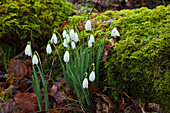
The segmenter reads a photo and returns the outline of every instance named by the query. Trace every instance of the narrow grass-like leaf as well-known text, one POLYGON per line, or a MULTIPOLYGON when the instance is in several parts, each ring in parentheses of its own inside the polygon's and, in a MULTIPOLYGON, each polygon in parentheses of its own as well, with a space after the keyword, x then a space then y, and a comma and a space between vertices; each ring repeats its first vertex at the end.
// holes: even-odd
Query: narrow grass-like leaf
POLYGON ((42 80, 43 86, 43 90, 45 103, 45 108, 48 109, 49 109, 49 104, 48 93, 46 85, 44 78, 44 76, 39 67, 38 65, 37 67, 39 72, 42 80))
POLYGON ((37 96, 36 94, 37 98, 37 101, 38 99, 40 111, 43 110, 42 107, 42 97, 40 89, 39 81, 35 70, 35 67, 33 65, 33 73, 35 78, 34 82, 35 80, 35 85, 36 87, 34 88, 37 88, 33 90, 35 91, 36 90, 37 91, 37 96))
POLYGON ((96 79, 97 85, 99 82, 99 67, 100 61, 101 47, 101 40, 100 40, 97 52, 96 65, 96 79))

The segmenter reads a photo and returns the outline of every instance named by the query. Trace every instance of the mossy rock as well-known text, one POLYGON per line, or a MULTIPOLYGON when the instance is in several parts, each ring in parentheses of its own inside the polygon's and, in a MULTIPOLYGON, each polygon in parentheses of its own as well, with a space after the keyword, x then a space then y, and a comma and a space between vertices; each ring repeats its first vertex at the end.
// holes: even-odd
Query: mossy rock
MULTIPOLYGON (((159 6, 154 9, 149 9, 144 7, 139 9, 130 10, 112 11, 107 11, 97 16, 97 14, 94 14, 90 17, 99 20, 93 24, 94 37, 96 38, 96 42, 98 42, 106 32, 111 22, 114 24, 111 28, 117 27, 119 31, 121 36, 117 37, 117 41, 111 50, 108 57, 108 61, 101 67, 101 71, 106 70, 104 74, 99 76, 106 75, 107 85, 105 88, 112 93, 112 97, 116 100, 119 100, 122 95, 122 91, 125 91, 131 98, 136 99, 140 99, 144 102, 154 102, 159 104, 164 110, 164 111, 169 112, 170 100, 170 59, 169 61, 170 55, 170 5, 166 7, 164 6, 159 6), (102 19, 112 19, 104 24, 97 24, 102 22, 102 19)), ((69 19, 71 26, 75 24, 78 28, 78 23, 85 20, 83 16, 74 16, 69 19)), ((110 36, 111 30, 108 33, 108 38, 114 38, 110 36)), ((89 36, 89 33, 85 33, 85 37, 89 36)), ((98 46, 97 44, 94 46, 98 46)))
POLYGON ((67 19, 68 17, 73 11, 72 7, 70 3, 66 2, 66 0, 42 0, 38 1, 32 0, 12 0, 5 2, 0 2, 0 38, 2 42, 6 42, 12 44, 16 50, 20 52, 23 51, 27 41, 31 41, 40 46, 38 47, 40 47, 44 46, 52 35, 53 30, 59 30, 61 25, 63 21, 67 19))

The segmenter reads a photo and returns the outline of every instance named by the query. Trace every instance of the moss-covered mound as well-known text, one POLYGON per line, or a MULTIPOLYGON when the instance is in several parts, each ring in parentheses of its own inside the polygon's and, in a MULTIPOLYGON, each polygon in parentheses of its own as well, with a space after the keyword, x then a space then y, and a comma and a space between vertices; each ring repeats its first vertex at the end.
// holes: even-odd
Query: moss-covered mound
POLYGON ((68 18, 68 14, 69 16, 73 11, 70 3, 66 2, 66 0, 37 0, 39 1, 33 0, 6 0, 2 2, 0 2, 0 39, 1 43, 5 42, 12 45, 14 47, 10 49, 17 49, 17 51, 21 52, 25 46, 27 41, 30 40, 35 43, 41 45, 41 46, 47 43, 47 42, 51 36, 54 29, 54 27, 57 31, 60 27, 63 21, 68 18))
MULTIPOLYGON (((110 90, 114 99, 118 99, 122 96, 122 91, 124 91, 131 97, 135 99, 142 99, 143 102, 154 102, 159 104, 167 112, 170 105, 170 45, 170 6, 165 7, 163 6, 159 6, 154 9, 149 9, 144 7, 139 9, 131 10, 111 11, 107 11, 97 16, 97 14, 92 14, 91 19, 99 20, 93 24, 93 29, 95 33, 94 34, 97 41, 102 38, 103 34, 106 34, 107 29, 109 26, 110 22, 114 22, 112 28, 116 26, 119 31, 121 36, 117 38, 117 41, 115 45, 111 50, 108 57, 108 61, 104 64, 107 72, 105 73, 108 85, 106 88, 110 88, 110 90), (97 24, 99 23, 103 23, 103 19, 112 19, 104 24, 97 24)), ((83 21, 83 16, 77 17, 79 16, 75 16, 70 19, 70 25, 78 25, 78 22, 83 21)), ((111 30, 110 29, 108 38, 111 38, 110 34, 111 30)))

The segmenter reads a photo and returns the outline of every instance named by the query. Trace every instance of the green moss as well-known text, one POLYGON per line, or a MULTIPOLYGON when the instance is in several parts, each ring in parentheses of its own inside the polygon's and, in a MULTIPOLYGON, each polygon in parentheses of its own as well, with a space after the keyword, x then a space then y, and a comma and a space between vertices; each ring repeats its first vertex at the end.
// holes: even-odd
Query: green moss
MULTIPOLYGON (((15 46, 16 45, 16 41, 20 40, 24 43, 30 40, 37 43, 37 41, 39 45, 42 45, 47 42, 52 33, 54 28, 58 31, 60 29, 60 25, 64 20, 68 18, 68 14, 69 16, 73 11, 70 3, 66 2, 66 0, 49 0, 47 1, 41 0, 41 2, 36 2, 33 0, 23 0, 17 1, 19 0, 14 0, 12 1, 8 1, 8 3, 1 3, 0 8, 0 39, 9 43, 11 43, 15 46)), ((21 49, 23 49, 22 46, 21 49)))
MULTIPOLYGON (((170 105, 169 101, 170 99, 170 70, 169 72, 170 66, 170 43, 170 14, 169 9, 170 11, 170 5, 166 7, 163 6, 159 6, 152 10, 144 7, 139 9, 130 10, 112 11, 107 11, 103 13, 96 17, 96 16, 90 18, 94 18, 97 20, 96 24, 93 24, 94 37, 95 37, 97 42, 102 37, 104 33, 105 35, 110 22, 114 22, 112 28, 116 26, 119 31, 121 36, 117 38, 117 41, 115 45, 111 50, 108 57, 108 61, 105 64, 105 68, 101 67, 101 70, 107 70, 107 72, 99 76, 107 75, 106 79, 108 84, 105 88, 112 92, 112 97, 115 99, 120 99, 123 90, 131 97, 135 99, 142 99, 143 102, 153 102, 158 103, 167 113, 170 105), (99 24, 102 20, 107 18, 110 19, 115 19, 110 21, 105 24, 99 24)), ((69 24, 74 25, 78 25, 79 20, 75 18, 73 23, 73 21, 69 24)), ((83 22, 83 16, 78 18, 83 22)), ((110 34, 111 30, 110 29, 108 38, 111 38, 110 34)), ((71 21, 72 18, 68 19, 71 21)))

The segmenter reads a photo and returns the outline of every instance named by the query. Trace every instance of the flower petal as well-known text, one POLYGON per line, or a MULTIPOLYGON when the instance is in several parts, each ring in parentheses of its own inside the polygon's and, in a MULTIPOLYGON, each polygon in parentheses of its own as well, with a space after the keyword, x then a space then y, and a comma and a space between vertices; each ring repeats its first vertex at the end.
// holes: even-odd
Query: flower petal
POLYGON ((74 41, 77 42, 78 42, 78 35, 79 34, 75 33, 74 41))
POLYGON ((116 27, 114 27, 111 33, 111 36, 117 37, 115 36, 120 36, 120 35, 116 27))
POLYGON ((63 32, 63 38, 65 38, 67 33, 65 29, 63 32))
POLYGON ((95 79, 95 72, 93 70, 90 74, 89 79, 92 83, 95 79))
POLYGON ((71 34, 69 34, 71 39, 74 40, 75 34, 73 29, 71 29, 69 33, 71 34))
POLYGON ((55 42, 53 43, 56 44, 57 44, 57 39, 56 34, 53 34, 51 39, 51 43, 55 42))
POLYGON ((64 59, 65 62, 69 62, 69 57, 70 59, 69 52, 67 50, 64 55, 63 61, 64 59))
POLYGON ((93 44, 95 42, 94 37, 93 35, 90 35, 90 40, 93 44))
POLYGON ((76 45, 75 46, 75 42, 73 42, 71 43, 72 49, 75 49, 76 45))
POLYGON ((50 44, 47 44, 46 50, 47 54, 51 54, 52 50, 50 44))
POLYGON ((66 42, 69 43, 70 42, 70 38, 68 34, 66 34, 66 42))
POLYGON ((90 39, 88 42, 88 46, 89 48, 92 47, 92 43, 90 39))
POLYGON ((91 21, 89 20, 88 19, 85 25, 85 29, 87 30, 91 30, 91 21))
POLYGON ((31 50, 30 45, 27 45, 25 49, 25 55, 31 56, 31 50))
POLYGON ((83 88, 88 88, 88 79, 86 77, 83 81, 83 85, 82 83, 83 88))
POLYGON ((32 62, 33 66, 34 64, 38 65, 38 59, 36 55, 33 55, 32 62))

